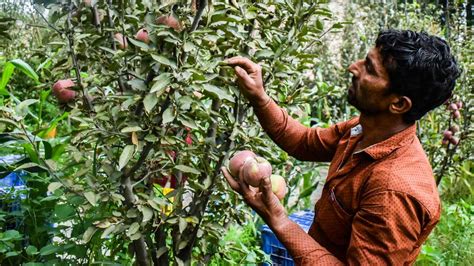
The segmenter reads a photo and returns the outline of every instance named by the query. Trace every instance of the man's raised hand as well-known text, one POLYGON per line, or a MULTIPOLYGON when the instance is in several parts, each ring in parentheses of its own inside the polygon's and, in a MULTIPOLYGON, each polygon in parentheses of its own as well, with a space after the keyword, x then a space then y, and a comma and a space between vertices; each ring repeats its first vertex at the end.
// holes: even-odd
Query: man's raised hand
POLYGON ((244 57, 238 56, 237 57, 233 57, 224 61, 226 63, 230 66, 234 67, 237 77, 237 82, 241 90, 244 95, 250 102, 253 106, 257 107, 265 105, 271 98, 265 93, 262 77, 262 70, 261 66, 244 57))

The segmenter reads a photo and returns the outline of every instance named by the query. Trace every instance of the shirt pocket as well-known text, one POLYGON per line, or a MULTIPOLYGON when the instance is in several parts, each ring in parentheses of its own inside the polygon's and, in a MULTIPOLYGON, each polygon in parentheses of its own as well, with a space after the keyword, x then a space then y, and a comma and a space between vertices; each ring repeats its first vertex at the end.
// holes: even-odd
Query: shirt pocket
POLYGON ((331 188, 325 200, 325 204, 322 204, 318 211, 318 216, 320 228, 333 243, 337 245, 346 245, 349 243, 351 231, 352 222, 354 215, 350 213, 341 205, 336 196, 334 192, 334 188, 331 188))

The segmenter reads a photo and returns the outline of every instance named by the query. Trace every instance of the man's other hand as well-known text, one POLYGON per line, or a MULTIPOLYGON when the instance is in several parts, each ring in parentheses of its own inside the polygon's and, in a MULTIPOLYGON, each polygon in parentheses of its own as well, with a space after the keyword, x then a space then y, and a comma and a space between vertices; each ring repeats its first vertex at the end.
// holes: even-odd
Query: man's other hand
POLYGON ((243 181, 243 171, 239 171, 241 176, 237 179, 231 176, 226 167, 222 167, 221 170, 227 181, 233 190, 242 195, 245 202, 262 217, 269 227, 275 227, 282 221, 287 218, 286 210, 272 191, 270 178, 265 178, 261 180, 259 189, 253 189, 243 181))
POLYGON ((224 61, 226 63, 230 66, 234 67, 237 77, 237 82, 241 90, 241 91, 254 107, 259 107, 265 105, 271 98, 265 93, 264 88, 262 77, 262 70, 261 66, 244 57, 236 56, 238 57, 233 57, 224 61))

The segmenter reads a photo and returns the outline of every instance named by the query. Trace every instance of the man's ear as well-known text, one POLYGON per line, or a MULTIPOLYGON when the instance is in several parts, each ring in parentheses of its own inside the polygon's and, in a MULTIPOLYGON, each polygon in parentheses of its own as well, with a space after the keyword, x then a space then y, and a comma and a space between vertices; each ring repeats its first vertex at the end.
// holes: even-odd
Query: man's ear
POLYGON ((393 98, 391 103, 389 107, 391 113, 396 114, 403 114, 409 111, 412 107, 412 103, 411 99, 406 96, 397 96, 393 98))

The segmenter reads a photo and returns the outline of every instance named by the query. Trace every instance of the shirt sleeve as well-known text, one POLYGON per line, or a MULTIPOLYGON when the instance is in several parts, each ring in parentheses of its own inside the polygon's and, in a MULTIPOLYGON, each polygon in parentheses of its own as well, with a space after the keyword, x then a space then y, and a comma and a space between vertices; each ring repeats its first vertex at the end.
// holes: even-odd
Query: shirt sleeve
POLYGON ((331 161, 336 150, 338 142, 347 131, 358 122, 358 117, 345 122, 338 123, 328 128, 310 128, 303 125, 298 121, 294 119, 283 109, 278 106, 271 98, 267 103, 260 107, 254 107, 254 111, 257 116, 262 127, 273 141, 281 148, 290 155, 301 161, 317 161, 326 162, 331 161))
POLYGON ((344 265, 344 263, 337 258, 325 248, 322 246, 308 234, 298 225, 291 220, 287 219, 282 225, 272 229, 275 234, 291 255, 295 265, 344 265))
POLYGON ((403 265, 412 260, 413 251, 417 246, 423 223, 427 222, 428 216, 423 207, 414 199, 403 193, 392 191, 385 191, 363 200, 360 209, 354 217, 350 242, 346 255, 346 261, 341 261, 322 246, 303 230, 300 226, 293 222, 287 221, 276 229, 278 238, 291 254, 296 265, 403 265))

